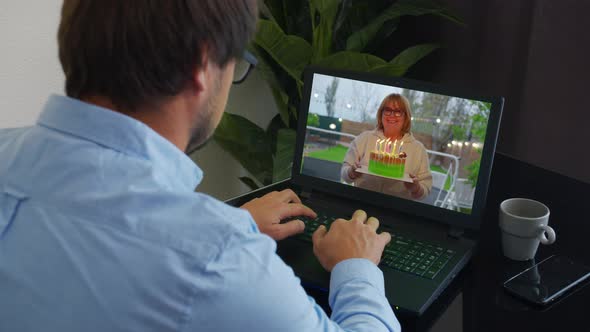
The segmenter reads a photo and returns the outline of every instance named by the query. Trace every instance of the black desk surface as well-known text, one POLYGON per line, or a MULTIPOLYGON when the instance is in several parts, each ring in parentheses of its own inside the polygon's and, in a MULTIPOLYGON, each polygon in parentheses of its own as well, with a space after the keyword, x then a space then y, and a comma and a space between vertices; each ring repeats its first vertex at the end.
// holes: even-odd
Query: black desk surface
MULTIPOLYGON (((502 255, 500 231, 498 225, 498 210, 500 202, 507 198, 522 197, 538 200, 546 204, 550 209, 550 225, 556 230, 557 240, 553 245, 540 245, 536 257, 537 262, 553 254, 562 254, 590 265, 590 250, 584 245, 590 241, 590 185, 534 166, 511 158, 501 154, 496 154, 493 168, 484 220, 480 232, 480 245, 475 255, 464 271, 457 277, 433 305, 419 318, 404 317, 398 315, 404 331, 429 331, 437 321, 451 321, 454 331, 512 331, 590 331, 586 315, 590 313, 590 285, 586 283, 556 302, 544 308, 533 307, 505 293, 502 287, 504 281, 529 266, 531 262, 518 262, 507 259, 502 255), (462 301, 455 301, 460 296, 462 301)), ((310 292, 320 304, 325 304, 325 294, 310 292)))

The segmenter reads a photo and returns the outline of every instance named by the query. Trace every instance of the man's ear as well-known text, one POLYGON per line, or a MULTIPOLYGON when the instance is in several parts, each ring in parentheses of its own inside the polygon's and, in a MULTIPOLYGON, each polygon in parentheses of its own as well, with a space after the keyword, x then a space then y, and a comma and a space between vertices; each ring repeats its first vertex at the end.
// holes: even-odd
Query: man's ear
POLYGON ((202 58, 200 66, 194 70, 193 75, 193 89, 194 89, 193 93, 197 94, 205 91, 207 87, 208 83, 209 72, 209 62, 208 58, 205 54, 202 58))

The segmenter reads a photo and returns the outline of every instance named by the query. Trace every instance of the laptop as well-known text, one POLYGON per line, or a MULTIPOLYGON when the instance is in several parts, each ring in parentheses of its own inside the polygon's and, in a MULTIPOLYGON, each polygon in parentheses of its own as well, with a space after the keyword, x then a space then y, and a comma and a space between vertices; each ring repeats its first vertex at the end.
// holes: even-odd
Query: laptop
MULTIPOLYGON (((392 233, 392 241, 385 249, 380 265, 384 275, 386 295, 394 311, 412 316, 421 316, 470 259, 476 246, 484 209, 503 104, 503 98, 473 95, 438 85, 407 79, 367 73, 310 67, 305 70, 302 102, 299 109, 295 151, 291 178, 229 200, 229 204, 237 206, 271 191, 291 188, 300 196, 303 202, 318 213, 318 218, 314 220, 303 218, 306 225, 305 233, 278 242, 277 252, 301 280, 304 286, 328 291, 330 276, 321 266, 313 254, 311 235, 320 224, 328 227, 335 218, 349 219, 355 210, 362 209, 380 220, 380 230, 392 233), (377 111, 383 98, 392 93, 405 96, 411 107, 412 134, 426 149, 432 181, 429 194, 421 199, 405 198, 399 195, 366 188, 346 181, 341 177, 341 167, 354 139, 363 133, 375 129, 377 111)), ((393 155, 392 160, 404 150, 370 141, 367 153, 393 155)), ((407 174, 395 178, 395 174, 380 171, 373 166, 371 170, 367 164, 364 176, 387 181, 403 181, 407 174)))

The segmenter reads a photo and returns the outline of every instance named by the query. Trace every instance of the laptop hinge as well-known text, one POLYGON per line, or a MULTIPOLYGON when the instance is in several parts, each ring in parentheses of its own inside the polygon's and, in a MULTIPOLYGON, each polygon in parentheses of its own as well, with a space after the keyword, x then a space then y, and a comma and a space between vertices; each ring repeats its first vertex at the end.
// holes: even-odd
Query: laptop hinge
POLYGON ((462 228, 454 227, 451 226, 449 229, 448 234, 448 236, 455 239, 459 239, 463 237, 464 231, 462 228))

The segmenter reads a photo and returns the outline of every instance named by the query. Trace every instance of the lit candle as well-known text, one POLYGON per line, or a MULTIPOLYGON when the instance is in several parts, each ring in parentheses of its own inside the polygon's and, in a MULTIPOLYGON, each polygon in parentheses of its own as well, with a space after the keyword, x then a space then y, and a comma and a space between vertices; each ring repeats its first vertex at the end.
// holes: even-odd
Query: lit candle
POLYGON ((395 155, 395 152, 397 144, 397 139, 396 139, 393 145, 392 153, 393 152, 395 155))
POLYGON ((375 144, 375 151, 379 152, 378 151, 379 149, 379 145, 380 139, 378 139, 375 144))
POLYGON ((402 147, 404 142, 402 140, 398 149, 398 154, 401 153, 401 149, 402 147))

